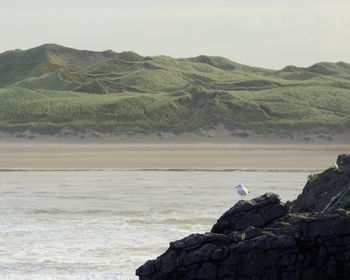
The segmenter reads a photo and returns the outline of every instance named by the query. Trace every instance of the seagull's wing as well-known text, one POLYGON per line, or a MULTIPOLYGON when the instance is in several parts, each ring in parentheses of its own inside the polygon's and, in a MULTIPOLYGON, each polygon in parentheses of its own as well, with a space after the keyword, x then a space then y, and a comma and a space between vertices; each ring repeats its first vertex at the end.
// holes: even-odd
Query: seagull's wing
POLYGON ((249 191, 246 187, 243 187, 242 189, 246 195, 247 193, 248 195, 249 191))

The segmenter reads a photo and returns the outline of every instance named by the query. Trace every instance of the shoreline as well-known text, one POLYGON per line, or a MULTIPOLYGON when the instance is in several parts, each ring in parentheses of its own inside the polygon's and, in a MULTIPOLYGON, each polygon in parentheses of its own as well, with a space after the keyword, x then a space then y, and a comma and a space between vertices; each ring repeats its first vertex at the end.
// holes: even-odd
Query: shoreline
POLYGON ((307 171, 316 171, 325 169, 332 166, 336 155, 350 152, 350 145, 332 144, 325 145, 319 144, 246 144, 238 143, 234 144, 212 143, 129 143, 109 143, 45 142, 13 141, 15 142, 0 141, 0 171, 48 171, 52 170, 73 171, 105 170, 174 171, 226 171, 230 172, 239 171, 290 171, 294 170, 307 171))
POLYGON ((318 172, 323 170, 321 169, 265 169, 261 168, 253 169, 197 169, 166 169, 168 168, 160 169, 162 168, 154 169, 149 169, 141 168, 143 169, 125 168, 105 168, 101 169, 97 168, 96 169, 92 168, 86 169, 37 169, 26 168, 22 169, 0 169, 0 173, 13 172, 103 172, 107 171, 120 172, 262 172, 266 173, 270 172, 272 173, 283 172, 287 172, 291 173, 296 172, 296 173, 301 172, 318 172))

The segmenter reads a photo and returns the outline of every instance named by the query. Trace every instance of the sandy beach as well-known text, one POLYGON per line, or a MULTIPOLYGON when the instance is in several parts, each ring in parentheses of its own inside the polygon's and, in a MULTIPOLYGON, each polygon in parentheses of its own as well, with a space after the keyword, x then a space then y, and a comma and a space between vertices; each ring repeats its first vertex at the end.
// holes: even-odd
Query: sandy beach
POLYGON ((68 170, 111 169, 200 169, 207 170, 240 169, 244 170, 255 169, 310 170, 324 169, 332 165, 338 154, 350 152, 350 145, 310 145, 278 144, 274 145, 244 144, 217 144, 213 143, 187 144, 164 143, 148 144, 82 143, 42 142, 28 142, 22 141, 13 142, 7 141, 0 143, 0 170, 68 170))

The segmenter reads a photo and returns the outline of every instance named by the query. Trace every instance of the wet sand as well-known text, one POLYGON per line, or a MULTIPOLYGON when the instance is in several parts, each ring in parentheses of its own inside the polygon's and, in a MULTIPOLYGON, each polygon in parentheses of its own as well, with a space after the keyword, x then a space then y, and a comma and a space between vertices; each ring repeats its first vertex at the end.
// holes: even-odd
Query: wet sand
POLYGON ((275 169, 282 170, 322 170, 332 165, 338 154, 350 152, 350 145, 305 145, 301 144, 297 145, 291 144, 286 145, 278 144, 261 145, 257 144, 217 144, 213 143, 207 144, 164 144, 124 144, 102 143, 88 143, 22 142, 0 142, 0 170, 68 170, 111 169, 173 169, 230 170, 236 169, 247 170, 252 169, 271 170, 275 169))

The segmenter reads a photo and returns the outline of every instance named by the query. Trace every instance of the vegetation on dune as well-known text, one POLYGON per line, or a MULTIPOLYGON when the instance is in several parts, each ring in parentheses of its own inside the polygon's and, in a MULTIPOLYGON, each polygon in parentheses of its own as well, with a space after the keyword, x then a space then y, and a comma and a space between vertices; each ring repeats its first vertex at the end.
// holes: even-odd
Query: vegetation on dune
POLYGON ((119 131, 125 129, 135 129, 147 132, 164 131, 181 132, 223 124, 230 129, 252 130, 259 133, 275 133, 282 134, 288 131, 297 131, 325 133, 349 130, 350 122, 350 65, 343 62, 335 63, 319 63, 307 68, 290 66, 278 71, 245 66, 220 57, 199 56, 187 59, 174 59, 166 56, 144 57, 132 52, 115 53, 111 51, 101 52, 80 51, 55 45, 46 45, 25 51, 16 50, 0 54, 0 128, 10 130, 36 129, 44 132, 55 131, 66 126, 81 129, 89 127, 106 131, 119 131))

